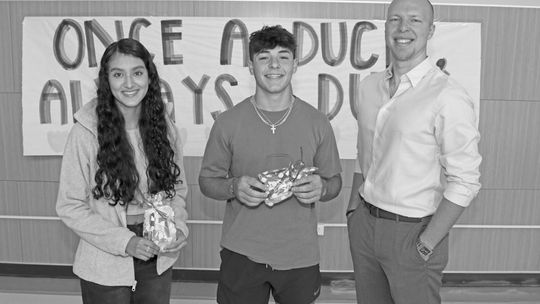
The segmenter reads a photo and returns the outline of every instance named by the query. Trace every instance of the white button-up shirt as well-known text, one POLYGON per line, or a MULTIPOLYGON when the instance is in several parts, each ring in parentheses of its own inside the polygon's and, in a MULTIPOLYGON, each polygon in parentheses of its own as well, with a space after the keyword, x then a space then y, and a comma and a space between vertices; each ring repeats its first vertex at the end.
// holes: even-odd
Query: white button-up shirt
POLYGON ((359 191, 364 199, 374 205, 385 210, 409 217, 421 217, 433 214, 441 201, 443 196, 455 204, 465 207, 469 205, 480 189, 479 172, 481 157, 478 151, 479 134, 472 101, 464 89, 427 59, 401 77, 400 83, 394 96, 389 96, 389 81, 392 76, 391 66, 383 72, 368 76, 361 82, 357 106, 358 112, 357 173, 362 173, 365 180, 359 191))

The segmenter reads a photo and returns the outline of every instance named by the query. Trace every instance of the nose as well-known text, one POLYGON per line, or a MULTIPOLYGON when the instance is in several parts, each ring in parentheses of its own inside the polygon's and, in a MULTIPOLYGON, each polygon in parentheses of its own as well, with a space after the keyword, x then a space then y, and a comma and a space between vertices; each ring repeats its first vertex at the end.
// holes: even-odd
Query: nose
POLYGON ((407 21, 405 20, 401 20, 399 23, 398 27, 401 32, 407 31, 409 27, 409 25, 407 21))
POLYGON ((279 68, 280 66, 279 59, 274 57, 271 57, 269 63, 270 67, 275 68, 279 68))
POLYGON ((124 86, 127 88, 131 88, 133 84, 133 80, 131 76, 129 75, 125 77, 124 86))

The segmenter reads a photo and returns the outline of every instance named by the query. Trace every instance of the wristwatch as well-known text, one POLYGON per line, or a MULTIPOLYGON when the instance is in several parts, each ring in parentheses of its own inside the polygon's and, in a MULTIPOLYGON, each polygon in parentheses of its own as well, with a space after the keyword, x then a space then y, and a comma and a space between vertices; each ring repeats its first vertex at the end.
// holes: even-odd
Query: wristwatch
POLYGON ((237 187, 236 183, 237 183, 238 178, 237 177, 233 177, 231 182, 229 186, 229 194, 230 194, 232 198, 236 197, 235 191, 235 187, 237 187))
POLYGON ((433 250, 431 249, 419 239, 418 238, 416 245, 417 250, 425 261, 427 261, 432 254, 433 252, 433 250))

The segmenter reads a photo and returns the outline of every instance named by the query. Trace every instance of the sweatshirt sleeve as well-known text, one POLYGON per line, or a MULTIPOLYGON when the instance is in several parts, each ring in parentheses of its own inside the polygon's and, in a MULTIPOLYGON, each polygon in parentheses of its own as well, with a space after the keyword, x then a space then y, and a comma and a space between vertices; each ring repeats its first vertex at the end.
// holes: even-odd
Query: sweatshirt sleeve
POLYGON ((171 139, 175 154, 174 156, 175 162, 180 169, 180 182, 175 185, 176 195, 171 200, 171 205, 174 211, 176 227, 182 231, 187 238, 189 234, 189 230, 186 223, 188 217, 188 213, 186 209, 186 204, 188 189, 184 165, 183 164, 183 147, 179 131, 175 125, 168 119, 170 129, 172 134, 171 139))
POLYGON ((92 144, 96 139, 90 132, 77 122, 72 129, 68 137, 62 161, 60 181, 56 206, 57 213, 61 220, 82 239, 106 252, 116 255, 127 256, 125 250, 128 242, 135 234, 128 229, 122 226, 116 208, 124 208, 120 206, 112 207, 102 200, 96 203, 106 205, 98 211, 89 204, 93 199, 91 191, 93 182, 92 169, 96 165, 97 145, 92 144))

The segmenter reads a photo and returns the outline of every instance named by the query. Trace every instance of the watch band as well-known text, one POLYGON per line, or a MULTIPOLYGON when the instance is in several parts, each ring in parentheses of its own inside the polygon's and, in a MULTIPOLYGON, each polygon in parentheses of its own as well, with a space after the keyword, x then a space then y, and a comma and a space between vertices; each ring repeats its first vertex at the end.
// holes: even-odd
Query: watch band
POLYGON ((433 250, 431 249, 419 239, 418 238, 416 245, 417 251, 422 255, 423 259, 427 261, 432 254, 433 252, 433 250))
POLYGON ((238 178, 237 177, 233 177, 229 186, 229 194, 230 194, 232 198, 236 197, 235 191, 236 193, 237 182, 238 178))

